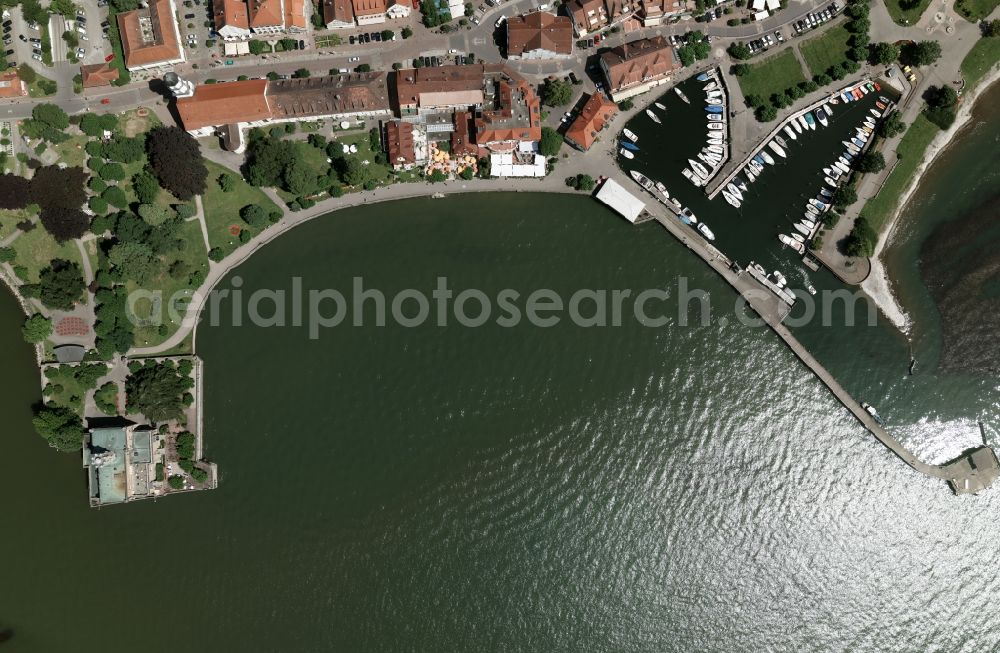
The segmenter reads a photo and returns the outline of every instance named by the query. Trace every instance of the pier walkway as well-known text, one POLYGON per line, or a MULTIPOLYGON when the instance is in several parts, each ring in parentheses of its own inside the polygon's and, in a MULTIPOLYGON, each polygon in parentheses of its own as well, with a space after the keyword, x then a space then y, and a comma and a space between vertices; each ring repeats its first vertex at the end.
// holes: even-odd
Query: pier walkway
POLYGON ((988 488, 1000 475, 1000 463, 991 447, 984 446, 965 452, 953 461, 939 465, 924 463, 909 451, 896 439, 846 391, 826 368, 812 356, 783 323, 791 309, 789 305, 673 215, 667 214, 666 207, 654 202, 650 211, 658 222, 691 251, 698 255, 728 282, 799 358, 828 388, 833 394, 878 441, 913 469, 928 476, 946 481, 956 494, 973 494, 988 488))

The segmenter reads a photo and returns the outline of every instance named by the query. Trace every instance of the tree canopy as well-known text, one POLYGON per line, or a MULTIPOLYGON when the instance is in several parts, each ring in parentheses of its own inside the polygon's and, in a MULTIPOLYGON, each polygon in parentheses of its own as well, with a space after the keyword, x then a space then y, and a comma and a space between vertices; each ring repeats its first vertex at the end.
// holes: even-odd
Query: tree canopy
POLYGON ((74 262, 61 259, 54 259, 49 266, 40 271, 40 279, 37 285, 37 297, 47 307, 59 310, 71 310, 76 302, 80 300, 84 290, 85 284, 80 266, 74 262))
POLYGON ((182 416, 185 405, 183 396, 193 385, 192 379, 179 373, 173 363, 161 363, 149 362, 128 376, 125 382, 127 409, 130 413, 139 413, 156 422, 178 419, 182 416))
POLYGON ((68 408, 63 406, 44 405, 38 408, 33 419, 33 425, 37 433, 43 437, 52 447, 61 452, 75 452, 81 449, 85 433, 82 421, 78 415, 68 408))
POLYGON ((23 177, 7 173, 0 175, 0 209, 16 209, 23 208, 28 202, 30 182, 23 177))
POLYGON ((559 151, 563 143, 563 137, 555 130, 548 127, 542 127, 541 134, 541 139, 539 145, 539 152, 545 156, 555 156, 559 151))
POLYGON ((151 170, 158 178, 162 186, 180 200, 189 200, 196 195, 205 193, 208 170, 202 158, 197 142, 190 134, 176 126, 160 126, 150 131, 147 137, 146 146, 151 170))
POLYGON ((83 236, 89 226, 89 216, 81 210, 87 198, 84 186, 88 174, 80 167, 59 168, 55 166, 45 166, 37 169, 29 185, 29 197, 31 202, 41 207, 40 220, 48 232, 60 242, 83 236))
POLYGON ((885 168, 885 160, 882 152, 866 152, 858 156, 853 162, 855 169, 863 173, 872 173, 879 172, 885 168))
POLYGON ((884 42, 875 43, 870 46, 870 54, 869 59, 872 64, 879 65, 888 65, 895 61, 899 58, 900 52, 899 48, 892 43, 884 42))
POLYGON ((928 41, 911 42, 903 46, 901 50, 901 60, 906 64, 914 66, 924 66, 929 65, 937 61, 940 57, 942 53, 941 45, 936 41, 928 41))
POLYGON ((112 246, 108 254, 108 258, 114 269, 118 271, 124 279, 132 280, 140 284, 144 283, 159 270, 159 259, 155 255, 150 247, 144 243, 129 241, 118 243, 112 246))
POLYGON ((572 100, 573 90, 571 85, 560 79, 549 80, 542 86, 541 98, 543 103, 549 106, 562 106, 568 104, 572 100))
POLYGON ((26 319, 22 328, 22 333, 25 340, 30 343, 37 343, 45 340, 51 335, 52 329, 52 325, 51 320, 40 314, 35 314, 26 319))

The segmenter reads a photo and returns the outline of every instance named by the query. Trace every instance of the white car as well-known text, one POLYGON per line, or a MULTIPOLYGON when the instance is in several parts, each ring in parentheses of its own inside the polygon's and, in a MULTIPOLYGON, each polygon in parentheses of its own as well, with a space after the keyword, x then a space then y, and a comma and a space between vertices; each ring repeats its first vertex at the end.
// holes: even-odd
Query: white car
POLYGON ((351 63, 359 62, 360 61, 360 57, 356 56, 349 58, 348 62, 351 63))
POLYGON ((37 61, 41 61, 42 59, 41 55, 37 54, 32 54, 32 59, 36 60, 37 61))
POLYGON ((507 19, 507 17, 502 15, 498 19, 495 24, 495 27, 498 29, 502 26, 507 19))
POLYGON ((449 55, 453 55, 458 53, 459 51, 458 49, 452 48, 453 49, 449 49, 449 55))
POLYGON ((86 53, 86 49, 82 47, 78 47, 76 51, 76 55, 79 57, 83 57, 86 53))

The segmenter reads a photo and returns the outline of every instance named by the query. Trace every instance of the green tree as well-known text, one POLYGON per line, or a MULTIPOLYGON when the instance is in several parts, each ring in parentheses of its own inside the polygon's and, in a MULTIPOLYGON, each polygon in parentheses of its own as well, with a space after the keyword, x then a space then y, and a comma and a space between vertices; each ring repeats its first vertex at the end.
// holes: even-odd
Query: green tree
POLYGON ((218 177, 217 182, 221 190, 226 193, 231 192, 235 189, 237 178, 236 176, 230 173, 223 173, 218 177))
POLYGON ((249 41, 248 45, 250 53, 254 55, 260 55, 270 51, 270 48, 266 42, 255 39, 249 41))
POLYGON ((539 145, 539 152, 544 156, 549 157, 557 155, 563 143, 563 136, 555 130, 548 127, 542 127, 541 134, 541 139, 539 145))
POLYGON ((438 183, 443 182, 447 180, 447 175, 442 171, 438 169, 434 169, 428 177, 428 181, 432 183, 438 183))
POLYGON ((114 416, 118 415, 118 387, 116 383, 109 381, 96 390, 94 394, 94 401, 98 409, 107 416, 114 416))
POLYGON ((695 51, 693 45, 685 44, 676 50, 678 58, 683 66, 687 67, 693 65, 696 59, 695 51))
POLYGON ((866 152, 858 156, 853 163, 855 169, 862 173, 876 173, 885 169, 885 159, 881 152, 866 152))
POLYGON ((474 170, 470 167, 465 167, 462 171, 459 176, 464 180, 469 180, 473 179, 474 175, 474 170))
POLYGON ((542 98, 543 103, 549 106, 562 106, 568 104, 572 100, 573 90, 571 85, 560 79, 547 81, 542 88, 542 98))
POLYGON ((407 27, 404 27, 401 31, 401 35, 403 39, 407 39, 413 36, 413 32, 411 28, 407 27))
POLYGON ((63 406, 43 405, 36 410, 33 420, 33 425, 37 433, 47 441, 50 446, 61 452, 66 452, 70 453, 78 451, 82 448, 85 431, 82 421, 78 415, 68 408, 63 406))
POLYGON ((114 269, 118 271, 124 279, 129 279, 141 284, 156 274, 159 269, 159 261, 150 247, 142 243, 134 242, 120 242, 112 247, 109 252, 108 258, 114 269))
POLYGON ((750 65, 745 63, 740 63, 733 66, 733 74, 740 77, 744 76, 750 73, 751 69, 750 65))
POLYGON ((630 98, 626 98, 618 103, 618 108, 622 111, 629 111, 634 108, 634 102, 630 98))
POLYGON ((588 192, 593 190, 596 184, 594 179, 590 175, 582 174, 583 173, 577 175, 576 180, 576 186, 577 190, 586 191, 588 192))
POLYGON ((900 58, 906 64, 913 66, 924 66, 931 65, 939 59, 942 53, 941 45, 936 41, 920 41, 906 44, 901 50, 900 58))
POLYGON ((260 206, 256 204, 250 204, 241 208, 239 214, 242 220, 252 227, 257 228, 262 228, 266 226, 269 220, 267 212, 260 206))
POLYGON ((842 210, 855 203, 858 198, 855 188, 851 185, 846 184, 839 187, 835 190, 831 199, 834 206, 842 210))
POLYGON ((755 112, 755 116, 758 121, 763 122, 769 122, 775 120, 777 117, 777 109, 772 105, 767 105, 756 108, 755 112))
POLYGON ((81 268, 76 263, 61 259, 56 259, 40 272, 40 278, 37 288, 37 296, 44 305, 52 309, 61 310, 71 310, 75 304, 82 297, 85 285, 81 268))
POLYGON ((877 125, 876 130, 879 135, 884 138, 891 138, 904 132, 906 128, 905 124, 902 120, 902 114, 899 110, 894 110, 889 114, 877 125))
POLYGON ((156 177, 147 170, 143 169, 134 175, 132 179, 132 188, 138 200, 141 204, 150 204, 154 202, 160 193, 160 187, 156 177))
POLYGON ((849 256, 860 257, 868 257, 873 256, 878 237, 875 231, 864 216, 859 216, 856 220, 851 232, 845 240, 845 251, 849 256))
POLYGON ((57 130, 65 130, 69 125, 69 116, 65 111, 56 105, 49 103, 43 103, 35 106, 32 110, 32 119, 45 124, 57 130))
POLYGON ((110 163, 101 167, 99 174, 100 178, 104 181, 118 181, 124 179, 125 175, 125 171, 121 164, 117 163, 110 163))
POLYGON ((153 128, 147 135, 146 146, 150 167, 162 186, 180 200, 190 200, 193 196, 205 193, 208 171, 201 154, 198 143, 189 133, 175 126, 153 128))
POLYGON ((886 42, 873 43, 870 47, 870 52, 869 61, 874 65, 889 65, 898 59, 900 55, 900 50, 895 44, 886 42))
POLYGON ((194 385, 191 377, 180 375, 172 363, 158 363, 150 362, 128 376, 125 382, 125 389, 127 400, 126 409, 131 413, 140 413, 153 422, 167 421, 181 418, 184 410, 183 395, 194 385))
POLYGON ((35 314, 26 319, 22 328, 22 333, 25 340, 30 343, 37 343, 45 340, 52 334, 52 325, 51 320, 40 314, 35 314))
POLYGON ((743 43, 732 43, 727 50, 731 57, 738 60, 747 60, 751 58, 753 53, 752 53, 747 45, 743 43))

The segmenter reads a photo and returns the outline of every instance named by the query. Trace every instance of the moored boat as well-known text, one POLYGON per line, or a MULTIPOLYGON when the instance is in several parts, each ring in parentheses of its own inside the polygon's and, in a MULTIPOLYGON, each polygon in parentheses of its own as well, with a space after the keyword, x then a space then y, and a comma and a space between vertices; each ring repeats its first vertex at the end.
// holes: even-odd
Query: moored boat
POLYGON ((689 169, 685 167, 682 171, 683 176, 693 183, 695 186, 700 187, 704 185, 704 181, 696 175, 689 169))
POLYGON ((809 129, 809 124, 803 114, 797 117, 797 121, 803 130, 809 129))
POLYGON ((638 136, 628 128, 624 128, 623 131, 624 136, 633 142, 635 142, 638 140, 638 136))
POLYGON ((719 88, 718 82, 713 80, 703 86, 703 90, 707 92, 715 90, 719 88))
POLYGON ((850 173, 850 169, 846 162, 841 162, 843 161, 839 160, 833 164, 844 174, 850 173))
POLYGON ((776 141, 772 140, 767 145, 778 155, 783 158, 787 158, 787 155, 785 151, 776 141))
POLYGON ((811 130, 816 130, 816 121, 811 112, 807 112, 805 115, 805 119, 808 126, 811 130))
POLYGON ((789 125, 786 125, 783 129, 784 132, 793 140, 797 140, 797 135, 789 125))
POLYGON ((707 240, 711 241, 715 241, 715 235, 707 225, 700 221, 697 225, 697 229, 707 240))
POLYGON ((727 190, 723 190, 721 193, 726 202, 733 206, 735 208, 741 208, 741 201, 738 199, 727 190))
POLYGON ((696 80, 702 82, 706 82, 709 78, 709 74, 707 73, 701 73, 696 76, 696 80))
POLYGON ((689 165, 694 172, 700 177, 706 181, 709 177, 709 172, 703 165, 698 162, 688 158, 689 165))
POLYGON ((882 114, 878 109, 872 108, 871 110, 870 108, 870 113, 877 118, 881 118, 882 114))
POLYGON ((775 165, 775 160, 764 150, 759 151, 759 155, 767 164, 771 165, 775 165))
POLYGON ((655 123, 662 124, 661 119, 650 109, 646 109, 645 112, 649 118, 650 117, 655 123))
POLYGON ((787 142, 783 137, 779 135, 775 135, 774 140, 783 148, 787 148, 788 146, 787 142))
POLYGON ((633 151, 639 151, 639 147, 633 143, 627 140, 621 140, 620 143, 622 147, 628 150, 633 151))
POLYGON ((832 110, 829 103, 823 103, 822 108, 828 117, 832 117, 832 110))
POLYGON ((690 104, 690 101, 686 95, 681 91, 679 87, 675 86, 674 90, 679 97, 686 103, 690 104))
POLYGON ((784 234, 779 234, 779 241, 783 244, 794 249, 797 253, 804 253, 805 249, 803 244, 798 242, 794 239, 784 234))
POLYGON ((656 181, 655 186, 656 190, 662 195, 663 195, 665 199, 669 199, 670 197, 669 193, 666 187, 662 182, 656 181))
POLYGON ((809 203, 821 212, 829 209, 829 205, 819 201, 814 198, 810 198, 809 203))
POLYGON ((721 99, 723 95, 722 90, 708 90, 706 93, 707 97, 712 98, 721 99))
POLYGON ((712 98, 710 97, 706 99, 706 103, 709 105, 718 106, 722 104, 722 100, 717 98, 712 98))
POLYGON ((886 109, 886 105, 879 101, 876 102, 876 107, 879 109, 884 110, 886 109))
POLYGON ((742 201, 743 197, 742 192, 736 184, 730 181, 725 188, 737 199, 742 201))
POLYGON ((725 117, 719 114, 708 114, 707 117, 708 121, 713 122, 725 122, 725 117))
POLYGON ((744 174, 746 174, 751 184, 756 180, 756 172, 748 166, 744 168, 744 174))
POLYGON ((815 114, 820 123, 823 127, 827 127, 829 123, 824 110, 820 107, 815 110, 815 114))
POLYGON ((725 124, 715 122, 707 123, 707 129, 715 131, 721 131, 726 129, 725 124))
POLYGON ((828 185, 833 188, 837 188, 837 182, 829 176, 825 176, 827 177, 824 177, 824 182, 828 185))
POLYGON ((697 224, 698 220, 695 214, 688 207, 684 207, 681 212, 680 217, 685 223, 690 225, 697 224))
POLYGON ((619 153, 627 159, 634 159, 634 154, 630 151, 624 148, 621 148, 619 152, 619 153))
POLYGON ((630 174, 635 181, 645 188, 649 189, 653 188, 653 181, 641 173, 635 170, 630 170, 630 174))
POLYGON ((733 181, 742 192, 747 192, 748 188, 747 183, 740 177, 737 176, 733 178, 733 181))
POLYGON ((705 149, 713 153, 721 155, 725 153, 725 149, 721 145, 711 144, 705 147, 705 149))
POLYGON ((720 106, 714 105, 710 105, 705 107, 705 111, 709 113, 715 113, 720 114, 724 112, 724 108, 720 106))
POLYGON ((794 233, 790 235, 793 237, 791 238, 793 238, 800 243, 805 243, 805 236, 809 234, 802 235, 804 234, 794 233))
POLYGON ((661 110, 666 111, 666 106, 659 102, 654 102, 654 104, 657 108, 661 110))

